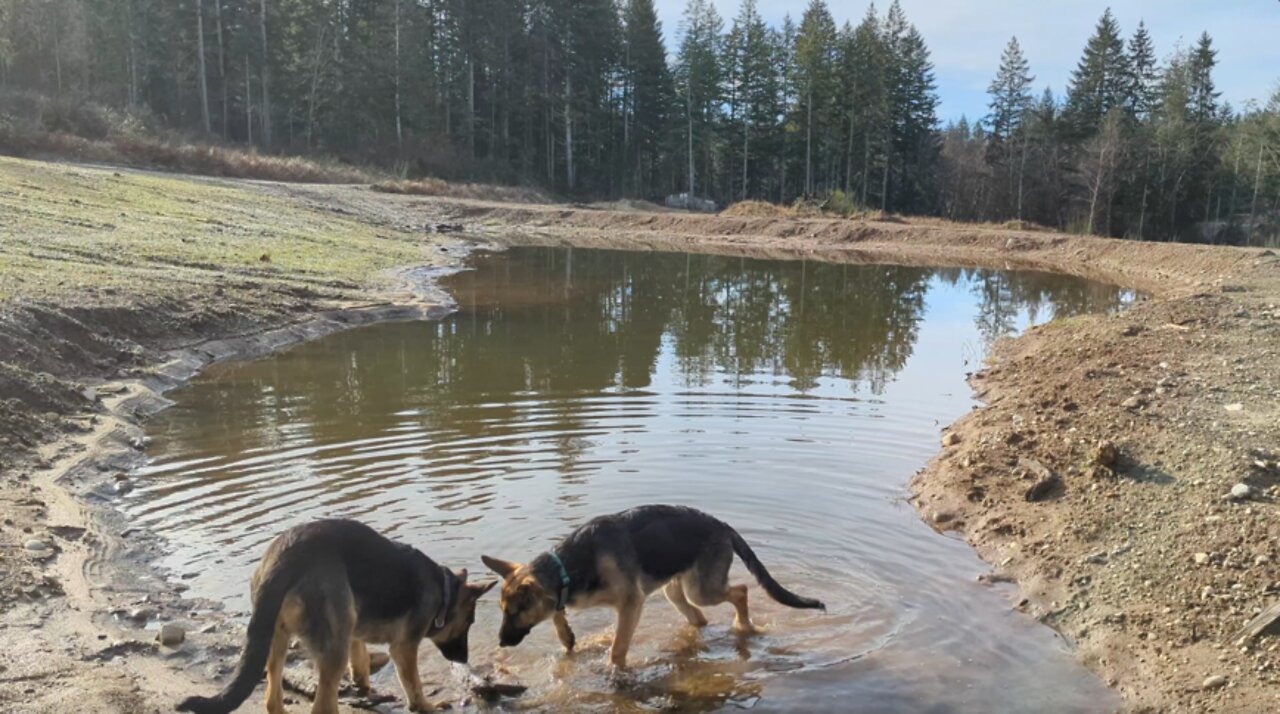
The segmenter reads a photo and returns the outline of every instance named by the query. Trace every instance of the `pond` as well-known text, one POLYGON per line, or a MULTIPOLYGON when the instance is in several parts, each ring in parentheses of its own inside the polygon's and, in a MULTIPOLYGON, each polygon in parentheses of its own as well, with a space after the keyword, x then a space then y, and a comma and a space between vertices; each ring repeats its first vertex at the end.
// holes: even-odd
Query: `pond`
MULTIPOLYGON (((217 365, 172 396, 177 404, 150 421, 150 459, 126 505, 135 522, 165 535, 170 548, 161 563, 200 594, 247 610, 248 578, 270 539, 287 527, 326 515, 360 519, 448 565, 487 579, 479 555, 529 559, 588 518, 643 503, 680 503, 707 510, 737 528, 783 585, 828 603, 826 614, 777 606, 752 582, 753 613, 766 632, 746 639, 730 632, 731 607, 711 608, 709 628, 694 632, 659 595, 649 600, 631 652, 632 671, 621 680, 606 676, 611 611, 571 613, 582 651, 563 658, 551 625, 542 625, 517 649, 497 648, 497 598, 481 604, 472 638, 472 664, 502 666, 532 690, 503 705, 512 709, 625 711, 748 708, 764 711, 1094 712, 1113 707, 1116 697, 1076 661, 1060 636, 1013 609, 1009 593, 976 582, 988 569, 962 541, 930 530, 905 500, 907 480, 937 452, 941 428, 974 406, 964 375, 979 368, 993 339, 1058 316, 1119 309, 1132 296, 1112 286, 1043 273, 779 261, 665 253, 523 248, 472 257, 473 268, 444 280, 460 309, 444 321, 383 324, 340 333, 257 361, 217 365)), ((434 648, 423 647, 424 678, 430 682, 455 681, 434 648)), ((375 687, 399 694, 390 667, 375 680, 375 687)), ((739 562, 732 580, 751 582, 739 562)))

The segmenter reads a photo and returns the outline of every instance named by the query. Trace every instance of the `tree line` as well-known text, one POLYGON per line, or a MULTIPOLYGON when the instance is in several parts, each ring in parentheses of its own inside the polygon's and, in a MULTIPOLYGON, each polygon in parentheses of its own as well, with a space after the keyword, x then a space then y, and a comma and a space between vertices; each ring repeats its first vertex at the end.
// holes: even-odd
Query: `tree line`
POLYGON ((1126 39, 1110 10, 1101 17, 1063 96, 1033 92, 1034 76, 1015 38, 1008 43, 991 86, 989 114, 940 127, 934 68, 924 39, 895 0, 882 15, 873 4, 858 23, 837 24, 824 0, 811 0, 798 20, 771 27, 752 0, 743 0, 734 18, 723 19, 709 0, 688 0, 671 57, 651 0, 0 0, 0 85, 62 96, 85 97, 145 114, 158 123, 276 151, 321 152, 384 164, 408 174, 539 182, 572 196, 654 198, 685 191, 723 204, 746 199, 821 202, 842 212, 863 209, 989 221, 1021 220, 1079 232, 1150 239, 1266 241, 1280 231, 1280 90, 1263 106, 1229 107, 1213 86, 1216 52, 1208 35, 1160 61, 1142 24, 1126 39))

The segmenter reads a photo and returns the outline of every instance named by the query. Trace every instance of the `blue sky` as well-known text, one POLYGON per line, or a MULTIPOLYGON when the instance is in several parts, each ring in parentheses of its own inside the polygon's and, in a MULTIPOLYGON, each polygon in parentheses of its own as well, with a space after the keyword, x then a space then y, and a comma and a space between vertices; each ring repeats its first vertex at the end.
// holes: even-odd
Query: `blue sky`
MULTIPOLYGON (((1048 84, 1058 96, 1064 91, 1070 73, 1103 10, 1110 5, 1127 37, 1143 19, 1154 38, 1158 56, 1165 59, 1179 45, 1192 45, 1204 29, 1209 32, 1219 53, 1215 79, 1224 99, 1239 108, 1252 98, 1264 103, 1280 78, 1280 3, 1276 0, 1116 0, 1109 2, 1049 0, 900 0, 908 17, 922 33, 933 55, 941 104, 938 116, 945 122, 963 114, 973 118, 985 115, 987 86, 998 65, 1000 55, 1010 36, 1017 36, 1036 78, 1037 94, 1048 84)), ((678 47, 681 19, 687 0, 654 0, 669 47, 678 47)), ((765 20, 777 26, 788 12, 797 22, 809 0, 757 0, 765 20)), ((867 2, 860 0, 826 0, 838 23, 848 20, 856 24, 866 12, 867 2)), ((712 0, 728 25, 737 13, 741 0, 712 0)), ((882 14, 889 0, 881 0, 877 5, 882 14)))

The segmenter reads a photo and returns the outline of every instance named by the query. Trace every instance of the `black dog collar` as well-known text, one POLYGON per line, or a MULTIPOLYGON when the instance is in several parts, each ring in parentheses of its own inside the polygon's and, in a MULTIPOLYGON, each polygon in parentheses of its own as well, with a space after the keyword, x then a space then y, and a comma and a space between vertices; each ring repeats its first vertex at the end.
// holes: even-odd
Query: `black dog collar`
POLYGON ((442 567, 444 577, 442 605, 432 623, 432 631, 438 631, 444 628, 451 606, 454 593, 457 587, 456 577, 448 567, 442 567))

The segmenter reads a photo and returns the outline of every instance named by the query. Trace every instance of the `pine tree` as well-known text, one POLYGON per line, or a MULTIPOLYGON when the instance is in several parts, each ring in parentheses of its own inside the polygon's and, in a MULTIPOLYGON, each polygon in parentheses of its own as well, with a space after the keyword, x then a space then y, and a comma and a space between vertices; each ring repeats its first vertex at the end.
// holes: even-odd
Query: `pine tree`
POLYGON ((751 192, 751 175, 752 142, 767 143, 772 137, 778 88, 774 53, 767 28, 756 7, 756 0, 744 0, 729 36, 728 51, 735 76, 733 89, 736 144, 740 149, 739 169, 740 195, 744 200, 751 192))
POLYGON ((1140 22, 1128 45, 1128 64, 1131 74, 1127 105, 1131 114, 1140 119, 1146 119, 1154 108, 1157 98, 1159 74, 1153 42, 1143 22, 1140 22))
POLYGON ((805 143, 804 164, 805 170, 804 193, 811 196, 817 189, 814 167, 815 150, 822 152, 822 139, 828 124, 834 78, 833 68, 836 40, 836 26, 824 0, 811 0, 804 14, 795 40, 796 70, 800 107, 803 117, 805 143))
POLYGON ((861 23, 850 32, 846 32, 842 41, 840 66, 843 81, 848 122, 845 152, 846 165, 845 192, 850 195, 857 195, 859 203, 864 206, 869 205, 872 183, 872 172, 885 153, 891 132, 889 131, 886 82, 887 50, 881 37, 875 7, 871 4, 861 23))
POLYGON ((917 29, 907 21, 898 0, 894 0, 886 17, 883 34, 888 53, 888 94, 889 120, 893 128, 892 147, 883 178, 882 210, 918 211, 929 210, 931 170, 938 148, 934 139, 937 99, 932 65, 927 48, 917 29))
POLYGON ((1108 8, 1097 24, 1094 35, 1087 42, 1083 55, 1071 77, 1066 102, 1066 118, 1080 137, 1088 137, 1097 132, 1104 118, 1113 108, 1125 105, 1129 92, 1132 74, 1118 23, 1108 8))
POLYGON ((1003 53, 998 73, 987 89, 991 98, 986 122, 991 137, 997 141, 1010 142, 1019 129, 1024 115, 1032 104, 1030 87, 1035 78, 1029 73, 1029 65, 1022 53, 1016 37, 1010 40, 1003 53))
POLYGON ((668 132, 668 121, 673 103, 673 87, 667 64, 661 29, 651 0, 629 0, 625 13, 625 41, 623 74, 630 95, 624 121, 633 127, 629 146, 624 148, 635 173, 631 186, 642 195, 651 195, 655 189, 655 175, 668 132))
MULTIPOLYGON (((697 159, 703 159, 703 182, 708 180, 719 106, 722 96, 722 71, 718 49, 723 23, 714 6, 707 0, 689 0, 684 13, 681 43, 675 65, 675 86, 684 112, 686 156, 687 160, 686 187, 691 196, 696 194, 698 187, 697 159)), ((709 186, 702 189, 710 196, 709 186)))
POLYGON ((1024 176, 1026 153, 1026 140, 1021 128, 1024 118, 1032 104, 1030 86, 1034 78, 1029 74, 1029 64, 1023 56, 1016 37, 1011 39, 1003 54, 998 72, 988 89, 991 99, 986 122, 989 128, 988 160, 1007 180, 1005 191, 1005 203, 1014 207, 1013 213, 1021 220, 1023 214, 1024 176))

